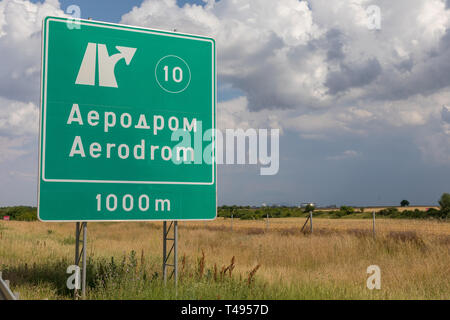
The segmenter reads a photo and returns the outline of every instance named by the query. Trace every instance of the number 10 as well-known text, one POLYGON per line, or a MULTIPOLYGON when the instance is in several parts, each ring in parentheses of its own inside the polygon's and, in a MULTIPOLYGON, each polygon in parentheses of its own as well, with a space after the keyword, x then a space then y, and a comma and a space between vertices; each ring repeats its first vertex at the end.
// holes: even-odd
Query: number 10
MULTIPOLYGON (((181 68, 179 67, 174 67, 172 71, 172 80, 178 83, 182 81, 183 77, 183 72, 181 68)), ((169 81, 169 67, 167 66, 164 67, 165 75, 165 80, 166 82, 169 81)))

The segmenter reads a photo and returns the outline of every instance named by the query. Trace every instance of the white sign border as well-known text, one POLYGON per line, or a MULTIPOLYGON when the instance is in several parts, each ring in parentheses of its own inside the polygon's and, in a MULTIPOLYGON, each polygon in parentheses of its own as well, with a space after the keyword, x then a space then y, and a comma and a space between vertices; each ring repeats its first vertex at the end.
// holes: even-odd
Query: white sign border
MULTIPOLYGON (((94 180, 72 179, 49 179, 45 177, 45 148, 46 126, 47 84, 48 53, 49 21, 67 23, 68 19, 52 17, 46 17, 43 22, 46 26, 45 40, 43 36, 42 53, 42 58, 41 65, 43 65, 43 60, 45 55, 45 70, 41 78, 43 99, 41 99, 41 117, 40 121, 39 142, 39 168, 40 178, 46 182, 63 182, 86 183, 110 183, 139 184, 161 184, 184 185, 213 185, 215 182, 216 162, 215 158, 216 154, 216 146, 213 138, 213 149, 212 182, 186 182, 164 181, 139 181, 117 180, 94 180), (42 170, 41 167, 41 160, 42 162, 42 170), (41 147, 41 140, 43 145, 41 147)), ((212 87, 212 129, 215 130, 215 117, 217 101, 216 95, 217 91, 215 41, 211 38, 206 38, 201 36, 171 33, 167 31, 148 29, 104 22, 98 22, 90 20, 80 20, 75 23, 82 25, 88 25, 98 27, 122 30, 166 36, 194 40, 210 42, 212 45, 212 81, 214 84, 212 87)))

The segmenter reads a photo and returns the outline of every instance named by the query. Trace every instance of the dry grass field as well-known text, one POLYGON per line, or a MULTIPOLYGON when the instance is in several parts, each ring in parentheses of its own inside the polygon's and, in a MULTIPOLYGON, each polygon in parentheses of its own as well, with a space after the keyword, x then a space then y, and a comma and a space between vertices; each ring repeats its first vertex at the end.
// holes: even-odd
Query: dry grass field
MULTIPOLYGON (((161 284, 162 222, 110 223, 88 223, 88 254, 92 265, 104 264, 89 274, 91 285, 88 292, 89 299, 172 299, 176 298, 209 299, 441 299, 450 299, 450 222, 423 220, 377 219, 375 240, 372 235, 372 221, 364 219, 314 219, 314 231, 312 235, 299 232, 305 218, 271 219, 267 225, 265 220, 255 221, 234 220, 231 231, 231 220, 219 218, 212 222, 179 222, 180 285, 176 294, 170 283, 165 289, 161 284), (126 283, 117 277, 112 281, 94 279, 106 264, 112 260, 124 264, 126 283), (381 290, 368 290, 366 286, 367 275, 366 270, 369 265, 378 265, 381 269, 381 290), (127 276, 131 269, 136 271, 131 278, 127 276), (232 263, 228 271, 222 271, 232 263)), ((12 287, 24 299, 71 299, 70 293, 65 289, 65 268, 73 262, 75 223, 56 223, 0 221, 0 269, 4 269, 4 278, 11 280, 12 287)))

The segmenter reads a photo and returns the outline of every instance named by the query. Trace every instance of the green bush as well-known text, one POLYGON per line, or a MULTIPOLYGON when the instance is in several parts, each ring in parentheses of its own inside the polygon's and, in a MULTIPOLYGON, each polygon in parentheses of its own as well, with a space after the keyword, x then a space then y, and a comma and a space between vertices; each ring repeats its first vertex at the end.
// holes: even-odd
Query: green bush
POLYGON ((379 211, 378 211, 377 215, 386 216, 398 215, 399 213, 398 209, 396 208, 386 208, 379 211))
POLYGON ((37 216, 36 212, 27 211, 29 212, 24 212, 17 215, 16 215, 14 220, 23 221, 33 221, 37 220, 37 216))
POLYGON ((6 207, 0 208, 0 217, 3 218, 3 216, 10 216, 11 221, 12 220, 27 221, 33 221, 37 220, 37 208, 35 207, 23 206, 15 206, 11 207, 6 207))
POLYGON ((440 207, 441 205, 441 210, 447 211, 445 210, 450 210, 450 194, 448 193, 443 193, 439 201, 440 207))
POLYGON ((346 215, 353 214, 355 211, 353 207, 347 206, 341 206, 339 211, 343 214, 341 215, 346 215))

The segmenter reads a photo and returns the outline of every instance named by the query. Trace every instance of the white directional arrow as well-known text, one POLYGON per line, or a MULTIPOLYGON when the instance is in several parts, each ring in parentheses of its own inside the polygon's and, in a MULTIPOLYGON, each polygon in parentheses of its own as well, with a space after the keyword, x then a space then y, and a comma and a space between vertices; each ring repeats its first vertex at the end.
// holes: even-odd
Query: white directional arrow
POLYGON ((75 84, 89 85, 94 86, 95 84, 96 70, 96 57, 98 52, 99 78, 99 85, 105 87, 118 87, 114 71, 117 62, 123 58, 125 61, 126 65, 129 65, 137 49, 128 47, 116 46, 116 49, 120 52, 110 56, 109 55, 105 44, 88 43, 78 74, 75 84))
POLYGON ((122 57, 124 58, 127 65, 130 63, 137 49, 128 47, 116 46, 116 49, 122 54, 116 54, 111 57, 113 57, 118 55, 121 56, 119 59, 122 57))
POLYGON ((106 87, 118 87, 115 76, 114 71, 116 63, 121 59, 125 59, 126 64, 129 65, 137 49, 135 48, 116 46, 116 48, 121 53, 117 53, 109 57, 107 50, 106 45, 102 44, 98 44, 98 51, 99 73, 99 85, 106 87))

